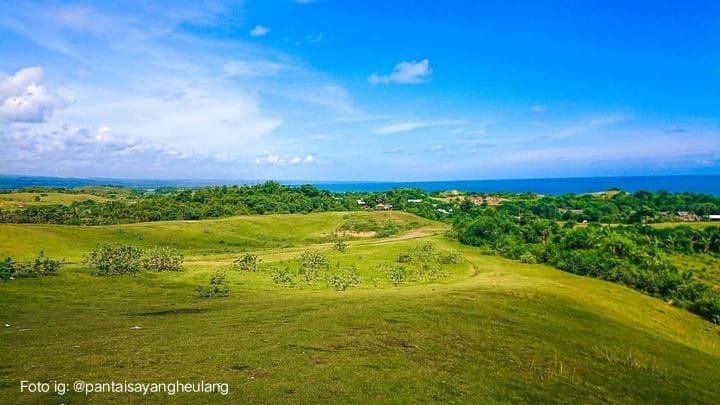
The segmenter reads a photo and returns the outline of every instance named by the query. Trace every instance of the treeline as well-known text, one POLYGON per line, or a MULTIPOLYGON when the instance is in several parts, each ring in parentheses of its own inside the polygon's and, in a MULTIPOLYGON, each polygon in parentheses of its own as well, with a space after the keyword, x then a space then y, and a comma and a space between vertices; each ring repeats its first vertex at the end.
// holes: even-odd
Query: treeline
MULTIPOLYGON (((485 207, 488 195, 475 193, 446 199, 439 193, 426 193, 418 189, 394 189, 383 192, 360 192, 334 193, 318 189, 312 185, 286 186, 273 181, 262 184, 247 186, 219 186, 184 189, 180 188, 160 188, 149 190, 136 190, 114 187, 86 187, 75 189, 25 188, 24 192, 54 192, 94 194, 112 199, 105 202, 88 201, 74 202, 68 205, 31 205, 17 209, 0 210, 0 222, 23 223, 44 223, 82 225, 98 225, 171 220, 194 220, 248 214, 303 213, 330 211, 350 211, 375 208, 380 204, 391 204, 393 210, 403 210, 429 219, 450 221, 455 217, 478 206, 485 207)), ((627 193, 615 190, 597 194, 545 196, 528 193, 519 194, 499 193, 492 194, 497 210, 515 216, 531 214, 544 219, 559 221, 596 222, 619 224, 634 224, 693 220, 712 214, 720 214, 720 197, 694 193, 641 192, 627 193), (678 211, 688 216, 680 217, 678 211)))
POLYGON ((349 193, 339 194, 317 189, 313 185, 285 186, 275 182, 267 182, 260 185, 208 187, 189 189, 160 189, 134 197, 104 202, 98 202, 90 200, 63 205, 32 205, 18 209, 0 210, 0 223, 42 223, 76 225, 102 225, 171 220, 195 220, 239 215, 258 214, 302 213, 332 211, 347 211, 372 209, 379 203, 393 204, 394 209, 406 209, 425 217, 436 219, 431 207, 420 205, 409 207, 407 200, 424 196, 423 191, 412 189, 397 189, 381 193, 349 193), (364 201, 365 205, 358 204, 358 200, 364 201))
POLYGON ((561 225, 556 221, 545 219, 531 213, 512 215, 504 210, 478 207, 456 216, 453 225, 454 233, 462 243, 475 246, 482 246, 506 257, 529 263, 545 263, 565 271, 623 284, 687 309, 715 323, 720 323, 720 292, 707 284, 693 279, 692 274, 680 271, 667 259, 667 253, 672 252, 720 251, 720 228, 709 227, 701 231, 686 227, 657 230, 646 226, 621 226, 579 225, 569 222, 561 225))
POLYGON ((592 222, 634 224, 638 223, 665 222, 695 219, 692 214, 701 217, 713 214, 720 214, 720 197, 705 194, 693 193, 669 193, 664 191, 654 192, 641 191, 634 193, 627 193, 615 190, 596 195, 588 194, 579 195, 573 194, 540 197, 532 195, 509 197, 509 201, 505 201, 500 205, 501 209, 513 215, 531 213, 544 219, 585 221, 592 222), (678 212, 688 213, 688 217, 679 217, 678 212))

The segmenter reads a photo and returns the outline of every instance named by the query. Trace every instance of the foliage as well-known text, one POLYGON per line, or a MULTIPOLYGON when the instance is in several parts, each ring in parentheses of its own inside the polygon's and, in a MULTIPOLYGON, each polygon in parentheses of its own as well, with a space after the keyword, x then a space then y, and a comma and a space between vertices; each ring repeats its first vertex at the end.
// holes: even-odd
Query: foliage
POLYGON ((356 267, 354 265, 343 269, 338 273, 333 272, 327 275, 326 280, 327 286, 338 291, 343 291, 350 287, 354 287, 360 285, 361 281, 359 273, 356 267))
POLYGON ((348 248, 348 244, 345 242, 341 240, 338 240, 334 242, 333 247, 334 250, 342 252, 346 251, 348 248))
POLYGON ((196 295, 200 298, 228 297, 230 291, 228 286, 226 285, 225 278, 226 275, 224 271, 216 271, 211 277, 209 284, 209 286, 204 286, 200 285, 195 288, 196 295))
POLYGON ((546 263, 568 272, 620 283, 683 307, 713 322, 720 321, 720 292, 703 283, 693 280, 689 273, 681 273, 667 258, 667 252, 685 252, 712 251, 719 234, 713 226, 700 231, 687 227, 679 227, 671 229, 657 229, 644 226, 620 226, 614 227, 593 225, 560 227, 554 223, 531 214, 513 215, 502 210, 485 208, 470 211, 455 219, 454 228, 461 242, 469 245, 489 247, 502 256, 528 263, 546 263))
POLYGON ((104 276, 135 274, 141 272, 141 260, 142 252, 138 247, 118 243, 113 245, 109 244, 105 244, 98 246, 84 257, 83 263, 92 268, 91 274, 95 275, 104 276))
POLYGON ((324 255, 320 252, 315 250, 306 250, 296 258, 301 268, 310 269, 314 269, 316 270, 328 266, 328 262, 324 255))
POLYGON ((246 252, 242 257, 233 261, 232 265, 234 269, 238 271, 251 272, 256 272, 258 268, 258 264, 262 261, 256 255, 248 252, 246 252))
POLYGON ((15 263, 11 257, 7 257, 0 262, 0 279, 8 280, 12 278, 15 271, 15 263))
POLYGON ((392 267, 388 269, 387 276, 390 281, 394 286, 398 286, 406 281, 406 273, 403 267, 392 267))
POLYGON ((0 279, 25 278, 56 275, 58 271, 64 264, 64 260, 54 260, 45 256, 42 250, 33 261, 28 263, 15 262, 10 256, 0 262, 0 279))
POLYGON ((292 276, 289 268, 285 268, 275 267, 271 273, 271 277, 277 288, 278 287, 284 287, 291 288, 295 287, 297 283, 292 276))
POLYGON ((145 251, 142 264, 145 269, 155 271, 172 271, 177 272, 182 271, 182 265, 184 257, 182 253, 177 249, 167 246, 156 246, 145 251))

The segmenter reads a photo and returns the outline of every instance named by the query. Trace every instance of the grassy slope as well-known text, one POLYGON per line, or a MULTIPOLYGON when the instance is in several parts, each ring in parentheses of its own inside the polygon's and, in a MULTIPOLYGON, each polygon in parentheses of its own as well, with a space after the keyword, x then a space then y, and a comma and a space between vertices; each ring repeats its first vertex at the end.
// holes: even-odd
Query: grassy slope
POLYGON ((12 193, 0 194, 0 209, 10 209, 22 207, 30 205, 68 205, 73 202, 91 200, 99 202, 107 201, 107 199, 96 195, 86 194, 71 194, 50 192, 45 195, 41 195, 42 193, 19 192, 17 193, 12 193), (35 201, 35 197, 40 197, 40 201, 35 201))
POLYGON ((694 277, 720 289, 720 255, 714 254, 695 254, 691 255, 675 254, 670 256, 670 260, 676 267, 682 271, 691 271, 694 277))
POLYGON ((85 253, 99 243, 123 242, 145 247, 156 245, 171 245, 183 250, 188 255, 212 254, 238 252, 250 249, 289 247, 301 244, 329 241, 328 234, 340 227, 346 217, 364 217, 380 221, 393 220, 399 223, 416 222, 429 225, 429 221, 408 214, 397 212, 372 212, 342 213, 332 212, 319 215, 295 214, 285 215, 247 216, 198 221, 173 221, 96 227, 16 224, 0 224, 0 255, 10 255, 18 259, 31 260, 42 248, 49 257, 64 257, 71 261, 79 261, 85 253))
MULTIPOLYGON (((540 265, 526 265, 500 258, 479 255, 474 249, 448 242, 436 235, 412 239, 363 240, 351 242, 349 252, 326 251, 332 262, 357 263, 365 281, 380 263, 392 261, 397 253, 429 240, 438 248, 460 250, 468 262, 454 266, 451 277, 439 283, 390 287, 386 280, 375 288, 366 281, 360 288, 343 292, 313 289, 275 289, 267 273, 247 274, 227 272, 232 291, 230 298, 199 300, 192 295, 193 286, 206 282, 213 270, 226 269, 237 254, 215 251, 216 237, 205 237, 204 228, 227 239, 233 228, 248 236, 279 232, 296 246, 289 249, 270 246, 260 252, 265 266, 294 256, 304 245, 340 226, 342 214, 253 217, 186 223, 137 224, 120 227, 143 235, 142 243, 152 244, 151 238, 191 245, 184 274, 146 274, 136 277, 95 278, 76 265, 67 266, 58 277, 0 283, 0 322, 13 324, 0 330, 3 358, 0 364, 0 402, 58 402, 55 395, 18 395, 19 380, 158 381, 221 381, 230 383, 230 398, 191 395, 132 397, 138 401, 205 402, 309 402, 425 401, 662 402, 711 402, 720 395, 720 330, 695 316, 621 286, 568 274, 540 265), (143 327, 138 331, 129 330, 135 324, 143 327)), ((0 228, 1 240, 36 232, 35 237, 0 246, 13 255, 40 249, 48 236, 56 249, 74 258, 98 236, 124 238, 107 231, 97 233, 95 228, 29 226, 0 228)), ((129 400, 127 394, 93 395, 93 400, 129 400)), ((81 402, 84 397, 73 394, 62 401, 81 402)))

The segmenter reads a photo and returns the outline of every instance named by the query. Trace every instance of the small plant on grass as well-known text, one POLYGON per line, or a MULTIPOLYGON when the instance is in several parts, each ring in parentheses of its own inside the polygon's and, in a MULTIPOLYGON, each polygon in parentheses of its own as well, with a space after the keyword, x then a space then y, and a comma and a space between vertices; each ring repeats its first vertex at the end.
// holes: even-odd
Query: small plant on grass
POLYGON ((241 258, 234 260, 232 264, 233 268, 237 271, 252 272, 256 272, 258 268, 258 265, 261 260, 255 255, 251 253, 245 253, 241 258))
POLYGON ((302 276, 304 280, 307 284, 315 284, 319 276, 319 270, 314 268, 301 268, 298 270, 298 274, 302 276))
POLYGON ((297 260, 300 266, 304 268, 319 269, 323 267, 327 267, 328 263, 327 259, 323 256, 321 252, 317 251, 313 251, 307 250, 297 257, 297 260))
POLYGON ((538 261, 536 256, 532 253, 528 251, 526 251, 520 255, 519 259, 522 263, 531 264, 536 264, 538 261))
POLYGON ((8 257, 1 261, 0 262, 0 279, 8 280, 12 278, 14 273, 15 264, 12 258, 8 257))
POLYGON ((136 274, 141 271, 141 260, 142 253, 140 249, 131 245, 115 244, 113 245, 105 244, 97 247, 84 258, 84 264, 92 268, 91 274, 102 276, 136 274))
POLYGON ((274 268, 271 274, 272 279, 276 287, 281 287, 292 288, 296 286, 296 283, 291 274, 289 268, 274 268))
POLYGON ((334 250, 342 252, 346 251, 348 248, 348 244, 345 242, 341 240, 337 240, 334 244, 333 246, 334 250))
POLYGON ((338 291, 343 291, 350 287, 358 286, 361 282, 361 280, 357 269, 355 266, 351 266, 342 270, 340 273, 332 273, 327 276, 326 281, 327 286, 334 289, 338 291))
POLYGON ((225 271, 217 271, 212 275, 208 286, 197 286, 195 290, 197 296, 201 298, 225 297, 229 296, 229 288, 226 284, 225 279, 225 271))
POLYGON ((64 260, 54 260, 49 258, 45 256, 43 251, 41 251, 34 261, 32 265, 33 269, 36 274, 41 276, 56 275, 60 267, 64 265, 64 260))
POLYGON ((155 246, 145 252, 145 256, 142 261, 142 264, 145 269, 159 272, 168 271, 179 272, 183 270, 182 265, 184 257, 182 253, 177 249, 167 246, 155 246))
POLYGON ((401 267, 392 267, 388 272, 388 278, 393 285, 397 286, 405 282, 407 276, 405 270, 401 267))
POLYGON ((12 258, 8 257, 0 262, 0 279, 25 278, 56 275, 60 267, 64 265, 64 260, 54 260, 45 256, 42 250, 33 262, 25 263, 21 263, 13 261, 12 258))

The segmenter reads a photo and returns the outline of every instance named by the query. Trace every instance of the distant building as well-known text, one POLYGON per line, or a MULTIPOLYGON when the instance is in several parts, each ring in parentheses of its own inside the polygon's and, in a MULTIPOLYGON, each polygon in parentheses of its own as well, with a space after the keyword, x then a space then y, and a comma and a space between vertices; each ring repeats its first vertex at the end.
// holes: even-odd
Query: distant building
POLYGON ((367 203, 363 200, 359 199, 357 200, 357 204, 361 206, 365 206, 366 204, 367 203))
POLYGON ((410 203, 419 203, 423 201, 422 199, 408 199, 407 202, 410 203))
POLYGON ((720 214, 711 214, 707 216, 710 221, 720 221, 720 214))
POLYGON ((388 204, 380 203, 375 206, 376 211, 377 210, 392 210, 393 206, 392 204, 388 204))
POLYGON ((449 216, 450 212, 444 209, 440 208, 436 209, 436 211, 442 213, 449 216))
POLYGON ((687 222, 694 221, 699 221, 700 219, 694 212, 682 211, 678 211, 676 215, 681 219, 684 221, 689 221, 687 222))

